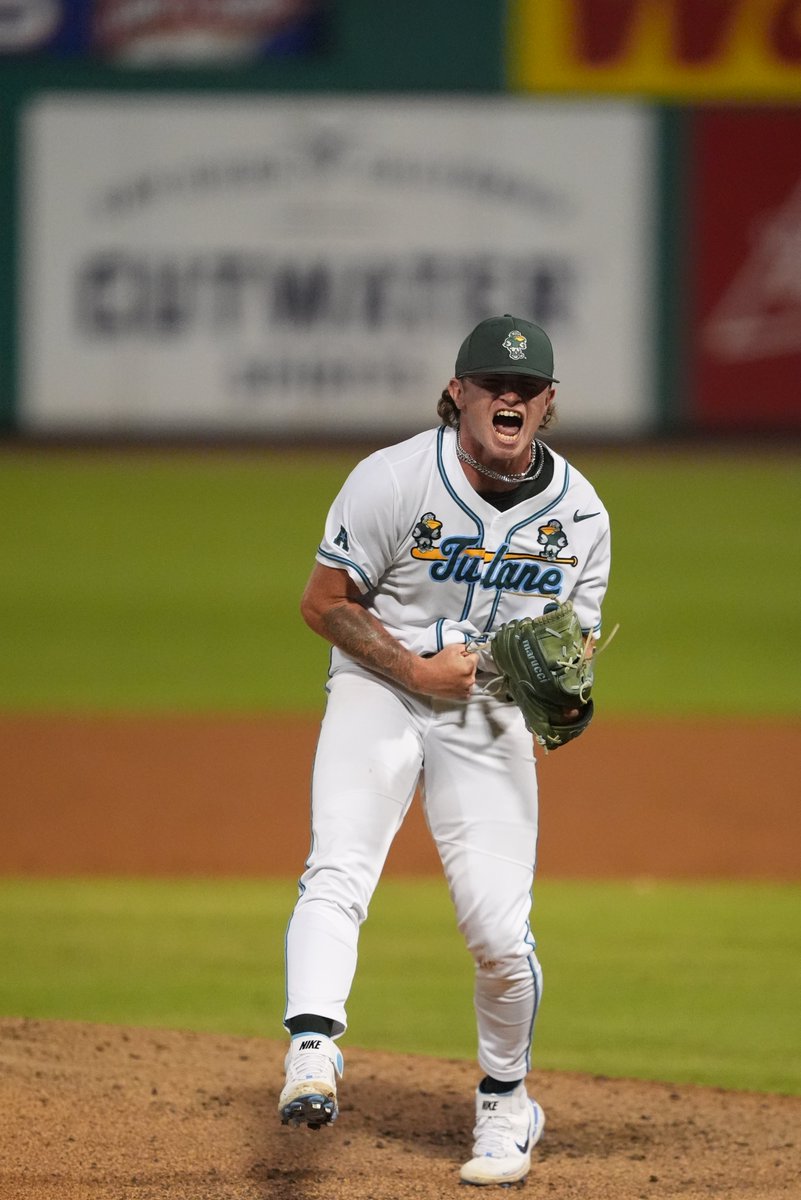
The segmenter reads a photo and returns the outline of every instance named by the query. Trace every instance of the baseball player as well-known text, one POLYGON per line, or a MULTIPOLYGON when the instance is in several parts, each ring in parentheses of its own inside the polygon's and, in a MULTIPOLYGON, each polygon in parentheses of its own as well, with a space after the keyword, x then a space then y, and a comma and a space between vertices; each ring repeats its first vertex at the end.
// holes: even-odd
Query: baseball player
POLYGON ((520 711, 502 690, 481 645, 500 625, 570 600, 589 644, 598 633, 610 559, 609 518, 590 482, 536 436, 552 419, 555 380, 552 345, 541 327, 507 314, 484 320, 465 338, 437 409, 442 424, 363 459, 334 500, 301 606, 307 624, 333 645, 326 708, 313 769, 312 847, 286 937, 287 1003, 284 1023, 291 1037, 279 1110, 283 1123, 318 1128, 335 1120, 343 1059, 336 1042, 346 1030, 346 1004, 356 968, 358 935, 391 844, 418 786, 454 904, 458 926, 474 959, 479 1068, 473 1155, 460 1169, 463 1182, 500 1185, 525 1178, 546 1119, 524 1085, 543 980, 529 923, 538 831, 538 804, 533 743, 520 711))

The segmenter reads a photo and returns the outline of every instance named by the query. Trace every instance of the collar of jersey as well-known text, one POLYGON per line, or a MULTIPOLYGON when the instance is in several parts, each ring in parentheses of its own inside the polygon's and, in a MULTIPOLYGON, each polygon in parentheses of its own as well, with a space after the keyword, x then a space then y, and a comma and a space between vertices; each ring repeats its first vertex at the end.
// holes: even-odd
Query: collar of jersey
POLYGON ((570 473, 567 461, 548 447, 554 461, 554 475, 548 487, 539 495, 523 501, 502 513, 474 491, 467 480, 456 453, 456 431, 443 425, 439 430, 438 463, 444 484, 459 505, 481 528, 482 535, 485 524, 493 523, 499 515, 511 518, 515 530, 532 521, 540 518, 552 509, 564 496, 568 490, 570 473), (521 518, 520 509, 536 501, 540 502, 536 511, 521 518))

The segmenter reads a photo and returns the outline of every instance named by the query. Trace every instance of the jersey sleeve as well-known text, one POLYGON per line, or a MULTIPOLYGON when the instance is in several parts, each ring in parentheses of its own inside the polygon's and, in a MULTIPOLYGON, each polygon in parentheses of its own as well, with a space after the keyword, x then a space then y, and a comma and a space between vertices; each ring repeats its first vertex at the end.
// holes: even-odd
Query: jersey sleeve
POLYGON ((579 579, 570 597, 583 630, 598 636, 601 628, 601 607, 608 584, 611 556, 611 542, 608 516, 604 511, 603 515, 605 523, 591 549, 579 579))
POLYGON ((317 562, 327 566, 345 570, 363 595, 375 589, 393 559, 397 549, 398 490, 394 474, 379 452, 366 458, 354 468, 330 508, 326 522, 324 535, 316 555, 317 562))

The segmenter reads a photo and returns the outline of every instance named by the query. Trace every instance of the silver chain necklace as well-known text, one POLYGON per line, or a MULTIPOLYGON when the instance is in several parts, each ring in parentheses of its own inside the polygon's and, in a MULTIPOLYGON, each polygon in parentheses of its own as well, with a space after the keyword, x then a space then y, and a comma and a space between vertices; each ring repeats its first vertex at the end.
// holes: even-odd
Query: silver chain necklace
POLYGON ((531 444, 531 460, 524 472, 513 474, 504 474, 487 467, 480 463, 462 447, 460 436, 460 429, 457 424, 456 431, 456 452, 459 459, 486 477, 503 483, 514 484, 536 480, 542 471, 545 461, 544 449, 538 440, 534 439, 531 444), (540 460, 535 470, 533 469, 538 458, 540 460))

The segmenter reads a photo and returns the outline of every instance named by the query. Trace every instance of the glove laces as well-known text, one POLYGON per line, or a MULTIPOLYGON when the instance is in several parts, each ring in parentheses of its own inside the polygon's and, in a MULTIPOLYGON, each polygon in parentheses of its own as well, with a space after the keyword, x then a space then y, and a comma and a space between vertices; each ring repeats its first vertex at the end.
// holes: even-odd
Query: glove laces
MULTIPOLYGON (((590 660, 594 653, 592 635, 588 633, 580 644, 575 643, 569 648, 574 653, 568 653, 567 657, 557 657, 555 661, 558 667, 578 673, 590 660)), ((577 693, 577 698, 583 703, 587 703, 588 695, 593 683, 593 679, 590 675, 581 685, 577 693)), ((562 646, 563 653, 569 649, 562 646)))
POLYGON ((566 658, 556 658, 556 664, 564 668, 580 670, 584 663, 604 651, 609 645, 620 628, 620 624, 616 623, 604 642, 596 648, 593 642, 592 634, 588 633, 583 640, 580 651, 578 644, 574 643, 573 648, 574 654, 566 658))

